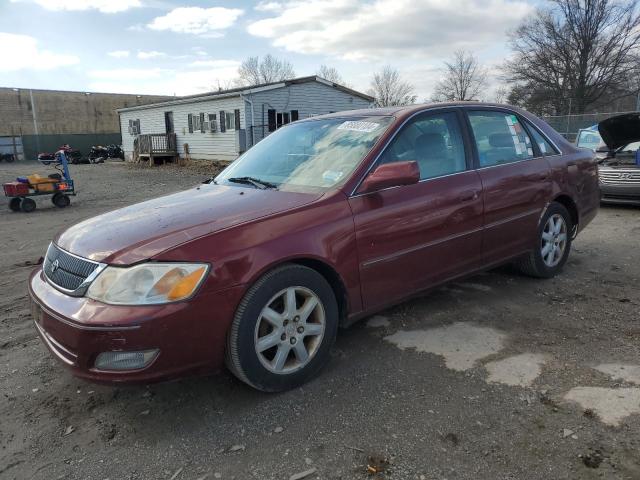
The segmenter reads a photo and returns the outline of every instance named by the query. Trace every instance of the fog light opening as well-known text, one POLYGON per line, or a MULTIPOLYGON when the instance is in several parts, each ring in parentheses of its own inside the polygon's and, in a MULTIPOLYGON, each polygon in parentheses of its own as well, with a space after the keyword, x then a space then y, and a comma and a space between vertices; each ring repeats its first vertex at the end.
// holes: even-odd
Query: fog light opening
POLYGON ((160 354, 158 349, 142 351, 116 351, 100 353, 96 359, 95 364, 95 368, 99 370, 124 371, 129 370, 138 370, 146 367, 160 354))

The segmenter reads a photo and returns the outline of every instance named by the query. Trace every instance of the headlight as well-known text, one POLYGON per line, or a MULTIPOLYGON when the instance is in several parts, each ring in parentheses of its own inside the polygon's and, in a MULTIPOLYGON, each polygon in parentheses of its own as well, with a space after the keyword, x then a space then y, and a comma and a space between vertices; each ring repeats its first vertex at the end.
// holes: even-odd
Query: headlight
POLYGON ((193 295, 204 279, 210 267, 206 264, 180 263, 147 263, 125 268, 109 266, 94 280, 87 292, 87 297, 109 304, 124 305, 145 305, 171 303, 188 298, 193 295))

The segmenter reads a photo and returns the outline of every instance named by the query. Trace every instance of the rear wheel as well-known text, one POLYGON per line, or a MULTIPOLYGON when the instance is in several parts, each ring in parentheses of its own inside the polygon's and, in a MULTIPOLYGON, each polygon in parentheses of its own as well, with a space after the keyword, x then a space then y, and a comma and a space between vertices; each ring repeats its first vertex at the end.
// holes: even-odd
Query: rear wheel
POLYGON ((322 275, 307 267, 296 265, 285 265, 266 274, 251 287, 239 305, 228 336, 226 358, 227 365, 238 378, 259 390, 273 392, 295 388, 312 378, 328 360, 330 348, 335 339, 338 323, 338 309, 336 299, 332 289, 322 275))
POLYGON ((17 197, 11 199, 9 203, 9 207, 12 211, 16 212, 21 210, 21 198, 17 197))
POLYGON ((23 212, 28 213, 33 212, 36 208, 36 203, 33 199, 29 198, 24 198, 21 203, 20 207, 23 212))
POLYGON ((550 278, 558 274, 566 262, 570 252, 571 244, 571 233, 573 229, 571 217, 567 209, 561 204, 554 202, 549 205, 538 226, 537 233, 536 246, 534 250, 519 260, 517 264, 518 268, 524 273, 531 276, 541 278, 550 278))

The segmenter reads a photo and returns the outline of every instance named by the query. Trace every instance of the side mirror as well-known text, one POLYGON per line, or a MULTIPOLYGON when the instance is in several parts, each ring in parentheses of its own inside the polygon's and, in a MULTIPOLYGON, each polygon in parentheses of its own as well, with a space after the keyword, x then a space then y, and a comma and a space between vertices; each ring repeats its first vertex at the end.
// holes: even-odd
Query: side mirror
POLYGON ((419 167, 416 161, 406 161, 402 162, 397 162, 379 165, 376 169, 367 176, 356 193, 367 193, 387 188, 418 183, 420 179, 420 172, 419 167))

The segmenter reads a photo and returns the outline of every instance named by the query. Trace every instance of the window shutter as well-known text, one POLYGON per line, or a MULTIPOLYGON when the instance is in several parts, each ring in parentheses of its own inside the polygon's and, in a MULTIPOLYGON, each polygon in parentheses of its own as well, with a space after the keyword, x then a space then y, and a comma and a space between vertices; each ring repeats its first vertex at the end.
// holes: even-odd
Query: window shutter
POLYGON ((133 120, 131 119, 129 119, 128 132, 131 135, 133 135, 133 120))
POLYGON ((188 127, 189 133, 193 133, 193 116, 192 114, 188 114, 188 127))
POLYGON ((136 134, 139 135, 141 133, 140 120, 138 119, 135 120, 136 126, 136 134))
POLYGON ((199 114, 200 118, 200 127, 201 133, 204 133, 205 131, 205 123, 204 118, 205 120, 205 116, 204 112, 199 114))
POLYGON ((283 125, 286 124, 290 123, 290 116, 288 112, 284 112, 283 115, 283 125))
POLYGON ((220 131, 221 132, 225 132, 226 130, 225 113, 224 111, 220 111, 219 113, 220 117, 219 121, 220 131))
POLYGON ((234 111, 235 119, 235 130, 240 130, 240 111, 239 109, 235 109, 234 111))
POLYGON ((272 132, 276 130, 276 111, 273 109, 269 109, 268 112, 268 132, 272 132))
POLYGON ((298 120, 299 118, 299 114, 298 110, 292 110, 291 113, 291 121, 293 122, 298 120))

